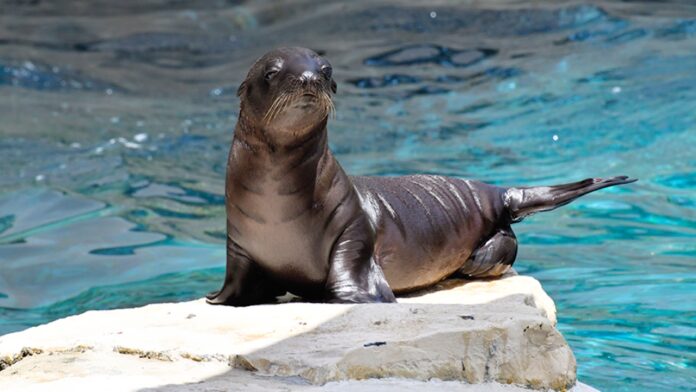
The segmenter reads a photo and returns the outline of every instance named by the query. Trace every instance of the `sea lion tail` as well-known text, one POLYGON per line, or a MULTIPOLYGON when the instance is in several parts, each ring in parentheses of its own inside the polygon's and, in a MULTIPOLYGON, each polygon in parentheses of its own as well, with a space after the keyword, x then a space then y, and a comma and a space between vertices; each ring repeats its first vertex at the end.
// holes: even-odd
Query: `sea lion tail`
POLYGON ((638 179, 633 179, 626 176, 618 176, 607 179, 595 178, 591 178, 572 183, 552 186, 526 187, 516 187, 508 188, 503 194, 503 200, 513 222, 518 222, 527 216, 539 212, 552 210, 569 203, 578 198, 584 195, 603 188, 635 182, 638 179))

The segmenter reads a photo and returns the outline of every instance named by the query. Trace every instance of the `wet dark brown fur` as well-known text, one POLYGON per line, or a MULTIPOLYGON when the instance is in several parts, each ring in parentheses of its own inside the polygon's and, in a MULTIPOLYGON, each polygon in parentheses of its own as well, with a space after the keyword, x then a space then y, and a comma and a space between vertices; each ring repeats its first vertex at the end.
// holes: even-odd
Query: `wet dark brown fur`
POLYGON ((333 109, 331 96, 336 90, 329 63, 312 51, 302 48, 281 48, 268 53, 254 64, 239 89, 241 108, 228 161, 226 184, 227 237, 227 271, 222 289, 207 296, 212 304, 247 305, 267 302, 288 291, 310 300, 333 302, 394 302, 394 292, 405 292, 431 285, 455 273, 476 277, 496 277, 507 271, 516 258, 517 242, 510 225, 535 212, 553 209, 589 192, 606 187, 635 181, 624 177, 585 180, 575 183, 549 187, 501 188, 479 182, 439 176, 369 177, 350 177, 345 173, 328 148, 326 124, 333 109))

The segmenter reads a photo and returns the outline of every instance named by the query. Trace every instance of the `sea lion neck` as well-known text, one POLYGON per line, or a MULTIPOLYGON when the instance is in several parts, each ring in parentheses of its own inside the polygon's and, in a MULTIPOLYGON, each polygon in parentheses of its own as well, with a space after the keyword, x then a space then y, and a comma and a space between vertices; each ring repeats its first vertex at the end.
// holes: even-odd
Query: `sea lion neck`
MULTIPOLYGON (((228 168, 229 172, 244 173, 256 173, 254 180, 258 186, 260 194, 270 195, 287 193, 287 189, 293 189, 296 184, 308 184, 312 178, 318 178, 322 176, 323 168, 333 159, 328 147, 327 118, 317 124, 311 130, 291 138, 289 143, 278 143, 260 126, 255 125, 254 118, 241 112, 235 131, 233 146, 228 168)), ((307 197, 312 198, 312 192, 308 190, 307 197)), ((287 130, 288 135, 292 136, 292 130, 287 130)), ((299 193, 293 197, 300 197, 299 193)))

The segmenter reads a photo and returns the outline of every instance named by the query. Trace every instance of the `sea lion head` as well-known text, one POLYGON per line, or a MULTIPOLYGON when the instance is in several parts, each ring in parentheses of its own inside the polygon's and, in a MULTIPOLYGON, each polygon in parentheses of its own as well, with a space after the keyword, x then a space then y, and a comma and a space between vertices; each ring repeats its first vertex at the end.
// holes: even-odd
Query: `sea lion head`
POLYGON ((277 48, 267 53, 255 62, 237 91, 241 101, 241 113, 250 118, 253 124, 261 125, 265 134, 276 142, 289 141, 312 131, 323 125, 333 110, 332 94, 336 92, 336 84, 332 77, 332 68, 329 62, 311 50, 299 47, 277 48))

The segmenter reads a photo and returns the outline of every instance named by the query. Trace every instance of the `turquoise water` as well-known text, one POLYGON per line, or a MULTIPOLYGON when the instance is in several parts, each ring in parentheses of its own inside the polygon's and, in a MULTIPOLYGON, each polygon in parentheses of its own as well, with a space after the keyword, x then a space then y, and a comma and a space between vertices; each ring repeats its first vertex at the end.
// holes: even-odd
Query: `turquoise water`
POLYGON ((576 353, 580 380, 606 391, 659 391, 696 390, 696 70, 696 6, 674 2, 603 1, 584 4, 576 2, 498 1, 485 6, 417 6, 392 2, 309 3, 160 1, 151 0, 125 5, 104 1, 12 2, 0 5, 0 308, 0 335, 91 309, 106 309, 197 298, 221 283, 224 260, 224 164, 237 112, 236 87, 255 58, 275 45, 303 45, 322 52, 332 62, 339 87, 336 118, 330 125, 331 146, 345 169, 354 174, 387 175, 420 172, 475 178, 498 184, 548 184, 623 174, 641 179, 637 184, 595 193, 557 211, 537 215, 514 227, 521 243, 516 269, 539 279, 557 303, 560 329, 576 353))

